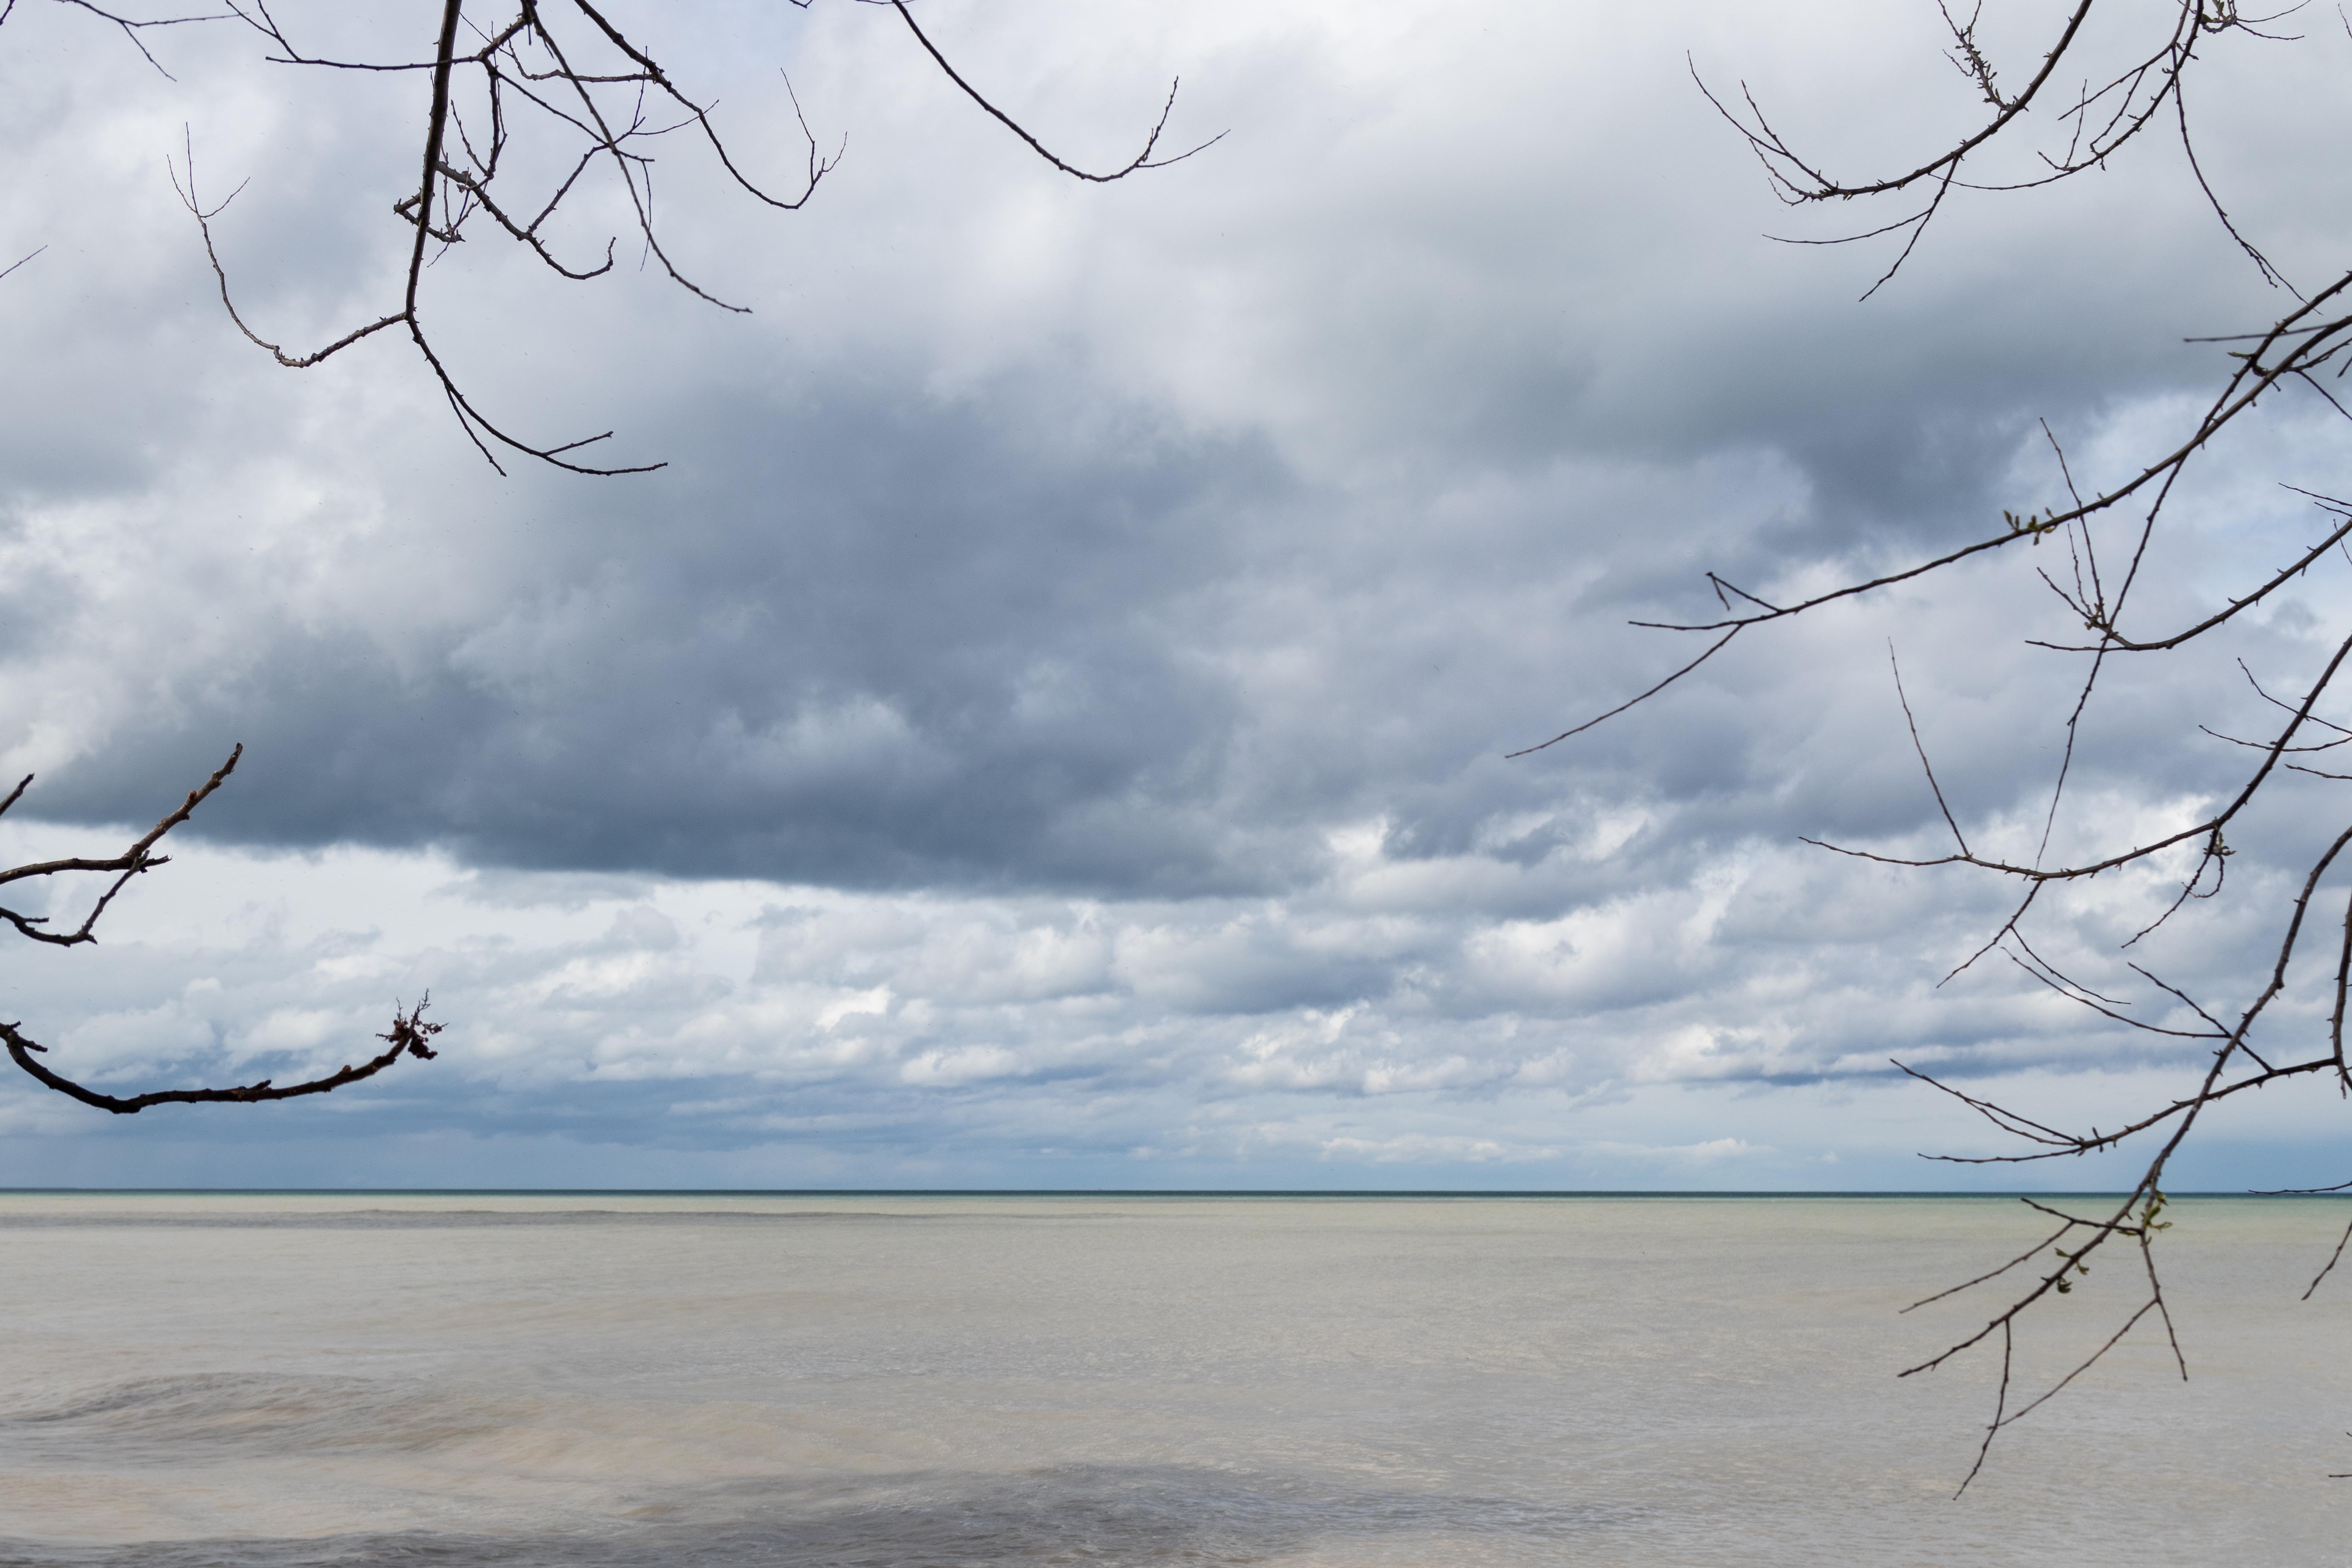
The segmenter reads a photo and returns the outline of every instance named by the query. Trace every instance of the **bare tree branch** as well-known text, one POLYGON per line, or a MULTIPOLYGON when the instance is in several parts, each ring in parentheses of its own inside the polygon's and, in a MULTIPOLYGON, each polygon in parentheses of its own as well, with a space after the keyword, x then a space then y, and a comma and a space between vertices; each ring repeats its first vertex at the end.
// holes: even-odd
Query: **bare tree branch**
MULTIPOLYGON (((1966 868, 2022 885, 2010 916, 1944 979, 1947 983, 1997 950, 2037 983, 2083 1008, 2144 1035, 2204 1045, 2211 1053, 2186 1091, 2100 1128, 2067 1131, 1898 1062, 1901 1070, 1960 1102, 2009 1141, 2010 1152, 1927 1157, 1963 1164, 2021 1164, 2110 1151, 2135 1138, 2154 1143, 2135 1189, 2104 1219, 2029 1204, 2062 1224, 2024 1253, 1916 1304, 1935 1301, 2054 1258, 1982 1326, 1902 1374, 1923 1373, 1997 1338, 2000 1351, 1992 1415, 1961 1489, 1980 1474, 1998 1434, 2071 1384, 2152 1313, 2163 1326, 2179 1371, 2189 1373, 2156 1260, 2166 1170, 2209 1106, 2281 1082, 2326 1076, 2352 1099, 2344 1034, 2352 984, 2352 889, 2340 939, 2327 943, 2329 1015, 2324 1047, 2304 1016, 2279 1025, 2297 1044, 2258 1047, 2252 1037, 2287 990, 2313 901, 2352 839, 2340 819, 2276 914, 2267 973, 2250 976, 2234 1020, 2136 962, 2126 965, 2152 989, 2146 1004, 2093 990, 2044 959, 2024 925, 2044 889, 2079 885, 2186 850, 2179 884, 2123 947, 2127 950, 2193 907, 2252 897, 2229 878, 2230 834, 2284 773, 2352 779, 2291 759, 2346 744, 2352 726, 2336 686, 2352 646, 2343 626, 2293 696, 2275 696, 2245 668, 2258 696, 2285 716, 2271 737, 2247 738, 2199 725, 2202 732, 2257 753, 2234 787, 2210 797, 2190 824, 2050 861, 2087 712, 2114 655, 2179 655, 2339 558, 2352 565, 2352 503, 2305 490, 2327 520, 2318 540, 2289 561, 2216 595, 2221 603, 2178 629, 2147 632, 2126 621, 2168 507, 2190 465, 2279 389, 2299 388, 2349 419, 2352 408, 2326 386, 2352 362, 2352 269, 2301 295, 2230 213, 2198 152, 2185 85, 2208 44, 2227 35, 2278 39, 2229 0, 2178 0, 2148 11, 2107 7, 2142 32, 2121 69, 2088 80, 2069 103, 2053 87, 2061 66, 2082 53, 2095 0, 2074 0, 2049 24, 2046 46, 2012 92, 1978 35, 1978 19, 1937 0, 1950 43, 1945 56, 1987 110, 1971 130, 1886 175, 1843 178, 1790 144, 1743 81, 1737 95, 1717 93, 1690 62, 1699 90, 1758 159, 1776 196, 1792 207, 1899 197, 1897 216, 1828 239, 1793 237, 1791 244, 1842 244, 1902 237, 1871 295, 1898 274, 1954 194, 2032 189, 2099 168, 2154 125, 2173 129, 2197 194, 2265 283, 2295 297, 2268 328, 2214 338, 2229 356, 2202 410, 2122 481, 2084 489, 2048 423, 2042 426, 2067 498, 2064 505, 2002 512, 1998 528, 1894 570, 1874 570, 1780 604, 1706 574, 1720 616, 1634 625, 1706 637, 1706 650, 1660 683, 1543 744, 1555 744, 1654 699, 1722 652, 1738 634, 1898 584, 1915 584, 2016 543, 2063 538, 2067 564, 2033 573, 2084 636, 2032 637, 2028 645, 2088 661, 2063 712, 2063 744, 2030 862, 1975 847, 1969 821, 1938 782, 1899 667, 1893 675, 1909 742, 1954 849, 1927 855, 1804 840, 1876 865, 1966 868), (2051 1386, 2021 1403, 2014 1391, 2017 1323, 2042 1299, 2069 1292, 2099 1248, 2119 1235, 2136 1245, 2147 1290, 2098 1347, 2051 1386), (2023 178, 1979 178, 1977 165, 1996 145, 2032 136, 2037 120, 2063 132, 2063 146, 2035 146, 2038 169, 2023 178)), ((2314 1290, 2352 1245, 2352 1226, 2311 1287, 2314 1290)))
POLYGON ((1179 82, 1173 81, 1159 117, 1134 159, 1110 173, 1094 174, 1078 168, 1063 160, 971 85, 952 65, 919 26, 905 0, 888 0, 921 46, 957 87, 1055 168, 1076 178, 1094 183, 1112 183, 1141 170, 1166 166, 1188 159, 1224 138, 1223 132, 1181 153, 1155 162, 1151 157, 1165 129, 1177 95, 1179 82))
MULTIPOLYGON (((294 349, 258 330, 235 302, 214 226, 231 198, 206 206, 196 193, 192 133, 184 138, 185 168, 171 174, 198 227, 225 308, 236 330, 286 368, 310 369, 399 325, 405 332, 463 432, 495 469, 503 452, 583 475, 606 477, 656 471, 663 462, 592 464, 579 456, 613 432, 554 442, 530 437, 487 413, 460 383, 426 324, 425 270, 442 251, 463 243, 478 214, 566 281, 585 282, 613 271, 619 237, 609 234, 585 261, 565 261, 546 230, 560 210, 598 170, 618 191, 645 256, 679 288, 723 310, 748 312, 700 283, 673 257, 656 225, 650 142, 689 127, 736 188, 772 210, 795 211, 805 205, 842 154, 823 153, 788 79, 783 84, 804 144, 796 190, 777 188, 749 172, 703 102, 677 85, 656 54, 589 0, 506 0, 509 19, 488 30, 467 18, 466 0, 442 0, 430 58, 344 59, 312 52, 298 44, 264 0, 226 0, 223 11, 145 20, 119 16, 89 0, 58 0, 116 25, 146 54, 140 29, 215 20, 240 23, 266 39, 267 61, 296 68, 427 77, 416 187, 394 205, 394 216, 407 227, 407 258, 397 308, 344 331, 313 350, 294 349), (556 163, 570 171, 551 190, 511 200, 497 187, 509 141, 520 135, 530 141, 577 139, 556 163), (488 132, 478 143, 466 127, 469 114, 488 132)), ((894 6, 926 54, 956 86, 1060 172, 1097 184, 1183 160, 1214 143, 1216 137, 1171 157, 1154 157, 1173 109, 1173 87, 1139 154, 1116 172, 1096 174, 1068 163, 978 91, 928 37, 904 5, 894 6)))
POLYGON ((25 1037, 16 1024, 0 1024, 0 1039, 17 1066, 45 1086, 87 1105, 118 1114, 132 1114, 157 1104, 253 1103, 325 1093, 373 1077, 394 1064, 404 1055, 429 1060, 438 1054, 427 1044, 445 1026, 423 1018, 429 996, 404 1013, 396 1009, 390 1030, 376 1038, 388 1042, 388 1048, 356 1066, 347 1064, 332 1074, 289 1085, 276 1085, 268 1079, 240 1087, 151 1091, 129 1097, 116 1097, 95 1090, 54 1072, 33 1057, 47 1049, 25 1037))

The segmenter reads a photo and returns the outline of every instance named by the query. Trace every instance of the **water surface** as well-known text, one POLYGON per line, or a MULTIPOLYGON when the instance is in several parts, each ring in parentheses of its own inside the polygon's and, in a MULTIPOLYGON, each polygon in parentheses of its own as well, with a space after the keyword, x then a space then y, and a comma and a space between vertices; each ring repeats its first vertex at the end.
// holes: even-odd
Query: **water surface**
MULTIPOLYGON (((1995 1303, 1977 1291, 1905 1317, 1897 1307, 2015 1254, 2036 1234, 2015 1202, 1984 1199, 415 1195, 0 1194, 0 1563, 33 1564, 1523 1564, 2333 1563, 2352 1561, 2352 1277, 2296 1300, 2352 1211, 2339 1201, 2185 1200, 2176 1207, 2167 1286, 2195 1374, 2185 1386, 2147 1332, 2001 1438, 1982 1478, 1955 1502, 1993 1393, 1988 1356, 1898 1383, 1894 1373, 1982 1322, 1995 1303)), ((2021 1377, 2063 1372, 2128 1311, 2128 1269, 2105 1268, 2020 1336, 2021 1377)))

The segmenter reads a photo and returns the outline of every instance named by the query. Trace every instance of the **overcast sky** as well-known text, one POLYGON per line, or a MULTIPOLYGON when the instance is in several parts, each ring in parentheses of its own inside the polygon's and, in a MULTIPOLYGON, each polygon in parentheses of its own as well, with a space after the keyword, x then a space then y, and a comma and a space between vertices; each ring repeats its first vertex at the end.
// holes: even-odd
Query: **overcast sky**
MULTIPOLYGON (((637 266, 568 285, 483 228, 427 275, 426 319, 478 401, 520 431, 668 468, 612 480, 482 463, 394 334, 297 374, 236 335, 165 165, 191 147, 227 269, 257 331, 308 346, 395 308, 425 81, 272 67, 252 34, 216 25, 147 35, 167 78, 89 14, 28 0, 0 27, 0 266, 39 248, 0 290, 0 764, 40 776, 0 834, 7 858, 115 849, 243 742, 237 773, 85 950, 5 949, 0 1005, 67 1068, 118 1090, 336 1066, 429 987, 446 1052, 322 1101, 107 1117, 11 1079, 0 1088, 0 1182, 17 1184, 1913 1188, 1980 1180, 1915 1152, 1990 1152, 1981 1124, 1886 1065, 1895 1055, 2061 1120, 2106 1123, 2171 1097, 2194 1054, 2153 1052, 1992 962, 1936 985, 2000 923, 2002 886, 1841 860, 1801 838, 1934 851, 1943 831, 1902 724, 1891 647, 1954 807, 1986 843, 2037 836, 2076 666, 2022 640, 2069 630, 2028 552, 1759 636, 1650 706, 1538 756, 1506 757, 1643 689, 1696 649, 1629 620, 1704 617, 1710 567, 1767 596, 1948 549, 2061 493, 2041 419, 2095 484, 2173 443, 2221 361, 2182 338, 2266 324, 2277 306, 2163 142, 2056 190, 1956 197, 1900 277, 1859 303, 1894 251, 1774 244, 1887 222, 1899 209, 1788 213, 1691 79, 1738 84, 1841 175, 1905 169, 1981 111, 1920 5, 925 2, 919 15, 963 71, 1074 162, 1123 163, 1181 75, 1168 140, 1207 152, 1108 187, 1062 177, 954 89, 887 9, 846 3, 623 7, 748 163, 787 181, 803 155, 780 69, 838 167, 797 214, 733 194, 683 137, 659 148, 665 243, 731 315, 637 266)), ((2244 731, 2260 705, 2231 660, 2291 683, 2342 617, 2340 577, 2319 577, 2210 653, 2120 678, 2088 721, 2060 848, 2189 817, 2236 762, 2195 726, 2244 731)), ((2218 40, 2196 100, 2206 174, 2294 281, 2341 267, 2347 38, 2320 27, 2300 44, 2218 40)), ((2153 626, 2211 605, 2313 535, 2307 489, 2352 491, 2352 447, 2317 402, 2283 405, 2196 474, 2141 605, 2153 626)), ((2239 1006, 2295 850, 2337 812, 2315 784, 2247 830, 2232 894, 2162 934, 2160 973, 2239 1006)), ((2315 1092, 2227 1119, 2176 1185, 2341 1181, 2342 1109, 2315 1092)), ((2117 944, 2168 900, 2161 868, 2102 882, 2033 930, 2100 983, 2133 984, 2117 944)), ((385 59, 430 54, 430 37, 289 4, 289 30, 385 59)), ((2021 80, 2044 7, 2007 5, 1984 36, 2021 80)), ((586 189, 560 222, 571 254, 600 253, 616 197, 586 189)), ((2275 1026, 2284 1041, 2326 1016, 2306 987, 2275 1026)), ((2076 1163, 2027 1180, 2078 1187, 2114 1174, 2076 1163)))

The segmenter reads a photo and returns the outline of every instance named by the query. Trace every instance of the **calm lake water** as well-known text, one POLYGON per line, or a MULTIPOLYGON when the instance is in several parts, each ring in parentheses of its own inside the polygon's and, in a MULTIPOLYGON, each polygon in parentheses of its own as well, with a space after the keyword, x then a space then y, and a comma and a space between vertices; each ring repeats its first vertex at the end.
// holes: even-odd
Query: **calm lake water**
MULTIPOLYGON (((1981 1291, 1904 1317, 1896 1308, 2016 1254, 2038 1235, 2013 1200, 1538 1198, 1532 1199, 0 1194, 0 1563, 34 1564, 845 1565, 916 1568, 966 1564, 2316 1564, 2351 1562, 2352 1425, 2352 1268, 2298 1302, 2352 1210, 2327 1200, 2185 1200, 2175 1207, 2167 1285, 2194 1375, 2185 1385, 2147 1332, 1997 1443, 1984 1477, 1955 1502, 1993 1394, 1987 1356, 1898 1383, 1895 1372, 1990 1315, 1981 1291)), ((2021 1373, 2045 1377, 2109 1332, 2127 1310, 2126 1269, 2105 1268, 2020 1335, 2021 1373)))

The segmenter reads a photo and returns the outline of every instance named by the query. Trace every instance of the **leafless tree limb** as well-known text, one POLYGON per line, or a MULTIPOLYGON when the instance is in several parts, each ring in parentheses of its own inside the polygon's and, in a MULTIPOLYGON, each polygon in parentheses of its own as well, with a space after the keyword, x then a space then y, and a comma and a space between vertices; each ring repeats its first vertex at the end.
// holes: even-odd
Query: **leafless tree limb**
POLYGON ((1161 110, 1138 154, 1126 164, 1106 174, 1088 173, 1066 162, 968 82, 920 28, 905 0, 888 0, 921 46, 957 87, 1055 168, 1077 179, 1096 183, 1111 183, 1142 170, 1167 166, 1190 158, 1223 138, 1223 132, 1180 153, 1156 162, 1151 159, 1174 105, 1179 85, 1173 81, 1161 110))
POLYGON ((391 1029, 375 1038, 388 1042, 388 1048, 356 1066, 346 1064, 335 1072, 294 1084, 278 1085, 268 1079, 231 1088, 159 1090, 122 1098, 106 1094, 55 1073, 33 1057, 47 1049, 26 1037, 16 1024, 0 1024, 0 1040, 21 1068, 47 1087, 83 1103, 117 1114, 131 1114, 160 1104, 254 1103, 325 1093, 375 1076, 406 1056, 429 1060, 438 1054, 427 1044, 445 1026, 424 1019, 429 997, 404 1012, 396 1008, 391 1029))
MULTIPOLYGON (((2071 0, 2018 89, 2009 89, 1978 33, 1979 16, 1937 0, 1950 43, 1945 55, 1987 110, 1971 130, 1885 175, 1836 176, 1783 135, 1743 81, 1737 94, 1717 93, 1690 63, 1698 89, 1759 161, 1776 196, 1791 206, 1900 198, 1899 216, 1811 245, 1902 237, 1870 294, 1890 283, 1956 193, 2011 191, 2050 184, 2100 167, 2153 126, 2169 126, 2200 197, 2264 282, 2293 297, 2268 328, 2212 338, 2229 355, 2213 395, 2186 429, 2120 482, 2084 489, 2049 424, 2042 425, 2067 498, 2064 505, 2001 513, 2000 527, 1916 563, 1777 604, 1706 574, 1720 616, 1633 625, 1706 637, 1706 649, 1662 682, 1542 743, 1551 746, 1651 700, 1721 653, 1738 634, 1933 575, 2016 544, 2063 539, 2066 563, 2034 574, 2084 636, 2032 639, 2030 646, 2088 660, 2063 719, 2064 743, 2033 857, 2024 861, 1975 847, 1936 773, 1899 667, 1892 673, 1912 749, 1953 848, 1945 854, 1897 853, 1806 839, 1844 856, 1902 868, 1960 867, 2020 884, 2021 895, 2005 921, 1945 981, 1997 950, 2038 983, 2076 1005, 2143 1034, 2204 1045, 2210 1053, 2192 1087, 2105 1130, 2064 1131, 1899 1062, 1901 1070, 1953 1098, 2012 1142, 2014 1152, 1928 1157, 1966 1164, 2021 1164, 2108 1151, 2138 1138, 2154 1144, 2136 1187, 2103 1219, 2030 1205, 2063 1223, 2031 1249, 1916 1306, 2010 1277, 2039 1257, 2057 1259, 1979 1328, 1902 1374, 1928 1371, 1997 1337, 2000 1350, 1993 1412, 1962 1490, 1980 1473, 1998 1434, 2065 1388, 2151 1314, 2163 1324, 2180 1374, 2188 1375, 2155 1258, 2167 1168, 2210 1106, 2277 1083, 2325 1075, 2352 1098, 2344 1033, 2352 981, 2352 889, 2339 941, 2326 944, 2332 1006, 2324 1047, 2294 1024, 2301 1047, 2258 1046, 2251 1037, 2285 991, 2314 900, 2352 841, 2348 826, 2318 848, 2282 910, 2275 948, 2233 1019, 2137 963, 2127 966, 2151 987, 2153 1013, 2084 985, 2049 963, 2028 939, 2024 922, 2044 889, 2087 882, 2179 849, 2189 853, 2178 889, 2123 946, 2129 949, 2192 906, 2239 895, 2228 878, 2231 831, 2284 773, 2352 779, 2294 760, 2352 740, 2337 684, 2352 646, 2344 631, 2293 695, 2274 695, 2246 669, 2256 693, 2285 717, 2268 738, 2204 732, 2256 754, 2237 782, 2189 825, 2051 864, 2053 838, 2085 714, 2111 659, 2189 649, 2338 557, 2352 565, 2352 501, 2304 490, 2326 520, 2316 543, 2225 595, 2218 607, 2183 627, 2144 629, 2126 616, 2182 476, 2223 434, 2284 387, 2315 393, 2336 415, 2352 412, 2326 385, 2352 362, 2352 270, 2300 294, 2233 217, 2199 158, 2185 85, 2207 45, 2231 35, 2278 42, 2272 17, 2245 16, 2231 0, 2185 0, 2123 15, 2126 25, 2153 31, 2118 69, 2090 78, 2070 101, 2054 84, 2080 52, 2097 0, 2071 0), (2050 1295, 2067 1293, 2098 1249, 2120 1236, 2137 1247, 2147 1289, 2110 1335, 2072 1371, 2030 1399, 2015 1398, 2015 1332, 2021 1315, 2050 1295), (2023 178, 1979 178, 1979 162, 1996 145, 2028 136, 2037 105, 2063 133, 2063 146, 2035 148, 2038 169, 2023 178)), ((2312 1289, 2352 1244, 2350 1226, 2312 1289)))
MULTIPOLYGON (((501 473, 501 454, 599 478, 655 471, 663 462, 594 464, 580 455, 613 432, 554 442, 528 436, 488 414, 462 386, 429 328, 424 298, 425 270, 441 253, 464 242, 478 216, 564 280, 583 283, 613 271, 620 236, 610 235, 583 260, 565 260, 547 232, 551 220, 599 170, 621 199, 644 255, 679 288, 720 310, 746 313, 690 275, 667 248, 656 221, 653 143, 689 130, 737 189, 771 209, 798 211, 837 165, 846 141, 828 155, 821 150, 788 80, 783 83, 805 146, 791 189, 778 189, 752 174, 712 120, 711 106, 681 88, 654 52, 589 0, 503 0, 499 26, 477 25, 463 0, 442 0, 430 58, 342 59, 303 48, 266 0, 226 0, 220 11, 144 19, 119 15, 88 0, 57 0, 115 25, 162 71, 141 36, 143 29, 215 21, 238 24, 261 37, 268 62, 297 68, 427 77, 416 186, 392 207, 406 232, 408 255, 397 308, 341 332, 315 349, 290 348, 258 330, 234 301, 214 226, 232 199, 207 205, 198 196, 191 133, 171 177, 196 223, 226 309, 237 331, 286 368, 310 369, 396 326, 404 331, 468 440, 501 473), (499 183, 517 161, 508 155, 519 138, 536 147, 569 137, 573 146, 553 161, 569 171, 546 189, 511 199, 499 183)), ((1098 174, 1069 163, 971 84, 925 33, 906 5, 890 1, 924 51, 957 88, 1060 172, 1098 184, 1192 157, 1219 137, 1169 157, 1155 157, 1175 102, 1173 87, 1139 154, 1119 169, 1098 174)), ((17 2, 5 0, 0 23, 17 2)))
MULTIPOLYGON (((95 942, 95 927, 108 906, 131 879, 168 862, 168 858, 152 854, 154 845, 183 822, 227 779, 242 755, 241 744, 185 801, 119 856, 103 858, 76 858, 25 864, 0 871, 0 886, 74 872, 112 873, 116 879, 105 888, 80 925, 68 933, 38 930, 49 921, 47 916, 29 917, 0 907, 0 915, 26 938, 53 945, 72 946, 95 942)), ((15 805, 34 780, 28 773, 0 804, 0 815, 15 805)))

